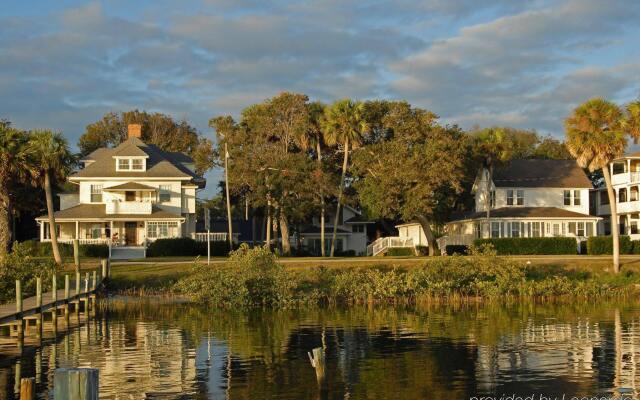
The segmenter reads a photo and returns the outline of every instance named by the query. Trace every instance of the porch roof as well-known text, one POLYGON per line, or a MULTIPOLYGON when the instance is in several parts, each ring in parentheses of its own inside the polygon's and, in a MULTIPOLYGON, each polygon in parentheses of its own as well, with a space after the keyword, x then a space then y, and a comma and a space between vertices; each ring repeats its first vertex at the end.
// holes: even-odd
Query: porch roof
MULTIPOLYGON (((177 214, 171 213, 153 206, 151 214, 106 214, 106 204, 80 204, 64 210, 57 211, 53 214, 57 222, 80 221, 84 220, 88 221, 105 220, 103 221, 130 220, 156 220, 160 219, 185 220, 182 216, 177 214)), ((48 220, 48 216, 44 215, 35 219, 38 221, 44 221, 48 220)))
POLYGON ((104 188, 105 191, 126 191, 130 190, 147 191, 156 191, 157 188, 139 183, 135 182, 126 182, 126 183, 104 188))
MULTIPOLYGON (((568 210, 555 207, 502 207, 490 211, 490 218, 494 218, 498 219, 503 218, 546 219, 544 218, 557 219, 583 219, 600 220, 601 218, 596 216, 584 214, 568 210)), ((448 222, 455 222, 459 221, 481 219, 486 218, 486 211, 480 212, 472 212, 459 215, 448 222)))

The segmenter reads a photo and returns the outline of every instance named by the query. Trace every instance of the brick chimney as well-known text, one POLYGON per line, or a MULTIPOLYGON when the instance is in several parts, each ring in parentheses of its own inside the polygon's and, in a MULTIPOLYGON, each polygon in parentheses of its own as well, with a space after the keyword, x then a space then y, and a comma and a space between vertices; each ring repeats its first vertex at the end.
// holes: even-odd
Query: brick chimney
POLYGON ((141 128, 142 128, 141 124, 128 124, 128 138, 134 137, 139 138, 141 138, 141 128))

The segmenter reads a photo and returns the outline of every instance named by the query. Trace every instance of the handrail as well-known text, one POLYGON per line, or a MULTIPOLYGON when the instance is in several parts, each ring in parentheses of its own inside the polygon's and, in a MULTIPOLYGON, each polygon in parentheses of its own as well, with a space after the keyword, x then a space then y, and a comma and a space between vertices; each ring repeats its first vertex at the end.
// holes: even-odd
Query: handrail
POLYGON ((367 246, 367 255, 374 256, 380 254, 384 252, 390 248, 415 248, 415 245, 413 243, 413 238, 409 237, 381 237, 367 246))

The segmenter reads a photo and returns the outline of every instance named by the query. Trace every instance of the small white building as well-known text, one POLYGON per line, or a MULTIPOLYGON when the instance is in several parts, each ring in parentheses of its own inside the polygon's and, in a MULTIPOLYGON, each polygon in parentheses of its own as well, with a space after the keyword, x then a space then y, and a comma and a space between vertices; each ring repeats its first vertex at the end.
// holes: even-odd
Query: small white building
MULTIPOLYGON (((367 227, 375 222, 363 219, 361 212, 347 205, 341 208, 338 221, 335 252, 353 251, 357 255, 361 255, 365 254, 367 247, 367 227)), ((300 240, 304 248, 314 255, 321 255, 321 243, 320 220, 319 216, 314 216, 310 224, 301 228, 300 233, 300 240)), ((335 207, 327 207, 325 218, 325 254, 329 254, 330 250, 335 214, 335 207)))
MULTIPOLYGON (((639 225, 640 221, 640 152, 636 152, 625 156, 609 164, 616 201, 619 224, 619 232, 623 235, 630 235, 633 241, 640 239, 639 225)), ((591 203, 595 206, 595 214, 603 219, 598 224, 598 235, 607 235, 611 234, 611 214, 609 198, 606 187, 595 189, 592 193, 591 203)))
MULTIPOLYGON (((164 151, 153 145, 141 142, 141 125, 133 124, 128 126, 128 139, 115 148, 101 148, 80 160, 84 167, 69 176, 68 181, 77 185, 77 192, 60 194, 60 210, 55 213, 57 237, 59 242, 70 242, 77 238, 82 244, 108 244, 113 247, 123 246, 144 248, 148 242, 159 238, 190 237, 195 233, 196 217, 196 190, 204 188, 206 181, 196 174, 193 160, 184 154, 164 151)), ((40 226, 40 241, 51 241, 47 215, 45 215, 35 219, 40 226)))

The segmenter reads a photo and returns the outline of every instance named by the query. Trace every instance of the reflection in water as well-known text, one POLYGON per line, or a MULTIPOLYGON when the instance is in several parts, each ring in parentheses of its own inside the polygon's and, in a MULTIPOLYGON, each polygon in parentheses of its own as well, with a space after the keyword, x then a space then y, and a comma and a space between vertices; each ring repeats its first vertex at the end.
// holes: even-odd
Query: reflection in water
POLYGON ((467 398, 483 395, 508 395, 581 396, 635 392, 640 341, 640 307, 633 303, 614 303, 555 305, 520 304, 507 306, 493 305, 291 310, 293 311, 239 313, 211 310, 195 305, 132 299, 113 299, 103 304, 97 315, 65 335, 46 341, 39 347, 27 347, 21 356, 13 355, 10 347, 0 347, 0 400, 15 398, 17 378, 35 376, 40 398, 49 398, 55 367, 99 367, 101 399, 380 399, 467 398), (306 353, 317 346, 326 350, 326 367, 322 378, 318 379, 306 353))

